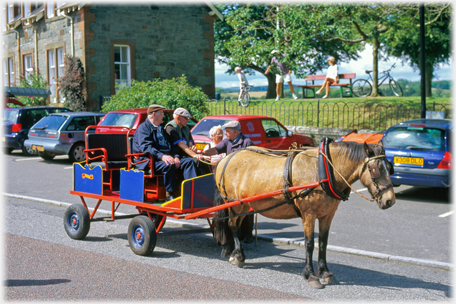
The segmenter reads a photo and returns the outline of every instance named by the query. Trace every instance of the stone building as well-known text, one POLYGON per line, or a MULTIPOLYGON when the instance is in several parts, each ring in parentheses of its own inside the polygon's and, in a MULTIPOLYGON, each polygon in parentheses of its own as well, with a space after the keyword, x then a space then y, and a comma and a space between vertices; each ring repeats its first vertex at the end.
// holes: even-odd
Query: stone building
POLYGON ((37 67, 51 86, 52 94, 47 103, 61 103, 54 81, 64 74, 64 54, 67 53, 80 58, 85 69, 87 93, 86 110, 100 110, 103 97, 115 94, 117 84, 129 84, 131 80, 146 81, 157 78, 166 79, 186 75, 188 81, 191 85, 200 87, 209 97, 214 98, 215 92, 214 59, 214 34, 213 25, 216 18, 222 18, 220 12, 209 2, 170 5, 141 3, 125 5, 97 3, 75 3, 69 4, 52 2, 40 3, 3 3, 2 24, 2 51, 3 84, 7 86, 37 67))

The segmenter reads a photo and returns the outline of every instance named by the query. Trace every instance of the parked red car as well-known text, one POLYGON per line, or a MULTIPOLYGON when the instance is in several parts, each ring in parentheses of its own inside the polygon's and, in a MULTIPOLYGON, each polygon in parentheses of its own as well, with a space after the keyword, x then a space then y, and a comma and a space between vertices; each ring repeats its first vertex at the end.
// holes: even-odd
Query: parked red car
POLYGON ((239 121, 241 126, 241 130, 243 134, 251 139, 256 146, 279 150, 286 150, 293 146, 296 142, 296 147, 309 146, 315 146, 312 138, 304 135, 296 134, 288 130, 279 122, 274 118, 266 116, 248 115, 219 115, 217 116, 208 116, 201 119, 191 131, 192 135, 199 150, 203 150, 206 145, 211 142, 209 131, 213 126, 223 125, 229 121, 234 120, 239 121))
MULTIPOLYGON (((129 109, 112 111, 107 113, 101 121, 97 125, 96 133, 100 133, 119 134, 127 133, 130 128, 136 130, 139 125, 146 120, 147 116, 147 108, 139 108, 137 109, 129 109), (122 126, 125 128, 117 128, 122 126)), ((164 112, 165 113, 162 126, 169 122, 173 117, 174 109, 165 109, 164 112)), ((192 129, 198 121, 196 119, 192 118, 188 123, 189 128, 192 129)), ((131 133, 134 134, 134 131, 131 133)))

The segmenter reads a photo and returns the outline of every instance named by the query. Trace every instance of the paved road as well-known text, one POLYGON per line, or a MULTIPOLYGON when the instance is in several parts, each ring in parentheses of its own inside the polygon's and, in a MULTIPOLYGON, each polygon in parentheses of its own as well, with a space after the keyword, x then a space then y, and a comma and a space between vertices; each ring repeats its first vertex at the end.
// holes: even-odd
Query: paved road
MULTIPOLYGON (((29 299, 34 291, 40 300, 63 299, 199 299, 205 300, 238 299, 280 299, 363 300, 443 300, 450 298, 451 272, 444 270, 333 252, 328 253, 329 266, 341 283, 318 291, 308 288, 301 275, 305 250, 299 246, 289 246, 261 241, 257 246, 245 244, 247 263, 244 269, 238 269, 220 257, 220 247, 216 246, 207 230, 189 230, 166 225, 159 237, 153 257, 136 257, 129 249, 125 234, 129 220, 120 220, 113 223, 92 223, 91 231, 85 241, 74 241, 67 237, 62 226, 63 208, 46 205, 27 200, 5 198, 7 219, 5 241, 7 245, 6 299, 29 299), (132 275, 128 271, 139 267, 151 270, 137 275, 133 282, 148 282, 155 287, 141 292, 129 283, 118 291, 115 287, 122 286, 122 280, 132 275), (236 292, 227 293, 224 288, 216 286, 231 286, 236 292), (155 280, 149 272, 157 273, 160 279, 155 280), (182 281, 174 281, 175 277, 183 277, 182 281), (221 280, 212 286, 211 280, 221 280), (248 294, 238 291, 249 289, 248 294), (34 244, 24 248, 24 244, 34 244), (198 290, 194 294, 188 290, 198 290)), ((382 211, 376 205, 353 196, 339 207, 331 230, 329 245, 450 263, 449 237, 451 216, 438 217, 452 210, 444 192, 402 187, 397 189, 398 201, 391 209, 382 211)), ((49 162, 14 154, 5 157, 4 162, 8 177, 3 192, 73 203, 80 203, 79 198, 67 194, 71 184, 71 165, 65 157, 49 162)), ((302 228, 299 220, 275 221, 259 217, 259 234, 302 240, 302 228)), ((123 213, 131 213, 131 207, 120 206, 123 213)), ((204 219, 188 222, 204 225, 204 219)), ((362 191, 362 185, 356 185, 362 191)))

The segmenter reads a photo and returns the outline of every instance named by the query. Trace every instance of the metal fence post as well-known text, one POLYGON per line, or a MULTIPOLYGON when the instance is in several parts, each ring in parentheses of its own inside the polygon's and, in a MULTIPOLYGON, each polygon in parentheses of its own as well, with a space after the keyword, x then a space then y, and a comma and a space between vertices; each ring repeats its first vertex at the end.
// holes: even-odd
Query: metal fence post
POLYGON ((226 115, 226 98, 224 98, 223 101, 223 106, 224 104, 223 111, 224 115, 226 115))
POLYGON ((320 108, 319 110, 320 106, 320 101, 321 100, 317 99, 317 129, 319 126, 319 118, 320 108))

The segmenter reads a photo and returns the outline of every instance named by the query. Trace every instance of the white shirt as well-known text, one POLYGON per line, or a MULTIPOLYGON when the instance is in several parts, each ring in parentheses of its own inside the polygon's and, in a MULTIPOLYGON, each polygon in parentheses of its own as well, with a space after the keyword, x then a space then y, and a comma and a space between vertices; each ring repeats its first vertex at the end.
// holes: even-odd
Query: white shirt
POLYGON ((338 66, 336 65, 334 65, 329 67, 327 73, 326 78, 331 78, 335 80, 336 80, 337 77, 339 73, 338 72, 338 66))
POLYGON ((242 86, 248 86, 249 84, 244 73, 241 71, 242 72, 238 73, 237 72, 239 80, 242 86))

